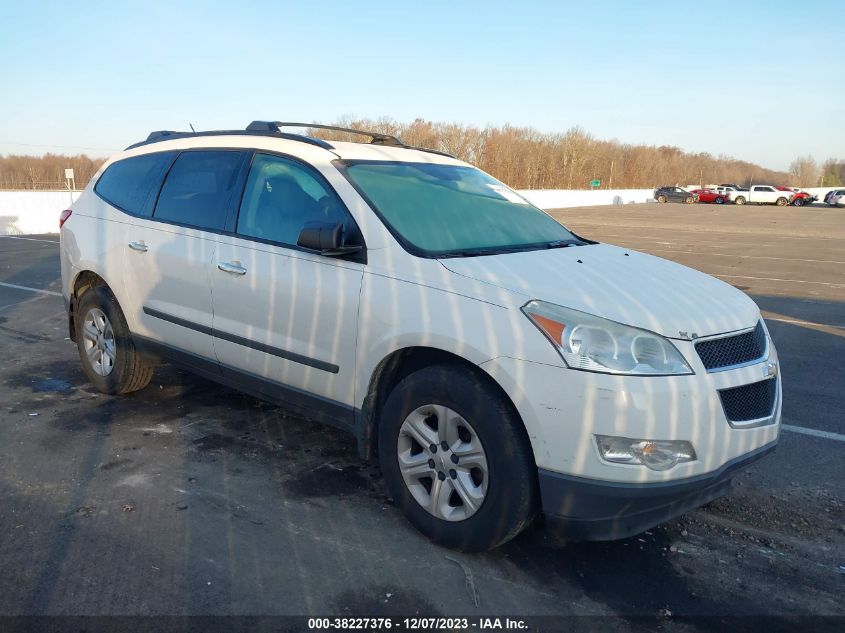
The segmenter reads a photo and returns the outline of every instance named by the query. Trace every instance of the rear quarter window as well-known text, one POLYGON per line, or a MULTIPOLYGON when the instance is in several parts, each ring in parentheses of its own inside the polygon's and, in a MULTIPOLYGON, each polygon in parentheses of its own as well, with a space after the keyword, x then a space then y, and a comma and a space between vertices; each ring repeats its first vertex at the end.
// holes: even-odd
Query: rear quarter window
POLYGON ((100 197, 113 206, 131 214, 150 217, 152 213, 156 195, 160 188, 163 176, 175 157, 176 152, 159 152, 120 160, 109 166, 96 183, 94 190, 100 197))

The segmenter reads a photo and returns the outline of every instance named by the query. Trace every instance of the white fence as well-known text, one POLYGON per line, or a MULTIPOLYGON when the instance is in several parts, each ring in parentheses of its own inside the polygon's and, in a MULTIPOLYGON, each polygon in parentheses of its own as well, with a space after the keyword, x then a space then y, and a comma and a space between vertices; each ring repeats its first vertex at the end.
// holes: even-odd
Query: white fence
MULTIPOLYGON (((53 192, 31 191, 0 191, 0 235, 12 235, 54 233, 58 233, 58 218, 61 211, 70 205, 71 199, 75 200, 81 192, 57 191, 53 192)), ((620 189, 618 190, 523 190, 519 192, 537 206, 544 209, 550 209, 597 205, 612 205, 647 202, 652 199, 653 189, 620 189)), ((816 195, 821 199, 832 187, 805 189, 810 193, 816 195)))
MULTIPOLYGON (((72 195, 74 201, 82 192, 0 191, 0 235, 12 235, 54 233, 58 233, 58 218, 61 211, 70 205, 72 195)), ((534 204, 545 209, 595 205, 621 204, 635 202, 647 202, 653 190, 525 190, 519 192, 534 204)))
POLYGON ((61 211, 68 208, 73 200, 77 198, 81 192, 59 191, 0 191, 0 235, 12 235, 54 233, 58 233, 58 222, 61 211))
POLYGON ((652 199, 654 189, 629 189, 607 190, 595 189, 597 190, 522 190, 518 192, 526 197, 531 203, 543 209, 551 209, 584 206, 638 203, 643 203, 652 199))

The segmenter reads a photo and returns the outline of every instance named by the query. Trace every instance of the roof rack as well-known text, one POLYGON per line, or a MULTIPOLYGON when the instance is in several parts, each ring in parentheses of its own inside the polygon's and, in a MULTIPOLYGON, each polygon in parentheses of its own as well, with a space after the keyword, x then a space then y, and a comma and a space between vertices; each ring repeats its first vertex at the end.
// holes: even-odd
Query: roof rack
POLYGON ((297 141, 314 145, 329 150, 335 147, 326 141, 308 136, 277 131, 252 129, 254 130, 223 130, 192 132, 181 132, 165 130, 151 132, 145 140, 128 146, 126 150, 154 143, 169 140, 210 136, 225 136, 229 135, 240 136, 266 136, 297 141))
POLYGON ((266 121, 253 121, 246 129, 249 131, 269 131, 281 133, 280 127, 291 127, 332 130, 352 134, 367 136, 372 138, 371 144, 392 146, 399 147, 407 147, 397 137, 382 133, 328 125, 312 123, 284 122, 278 121, 271 122, 266 121))
POLYGON ((367 136, 371 138, 370 144, 417 150, 453 158, 456 157, 446 152, 404 144, 398 137, 381 133, 321 124, 272 121, 252 121, 245 130, 223 130, 192 132, 181 132, 168 130, 152 131, 145 140, 128 146, 126 150, 168 140, 212 136, 225 136, 229 135, 242 136, 253 135, 274 137, 306 143, 329 150, 335 149, 334 145, 325 140, 305 135, 283 132, 280 128, 287 127, 310 128, 332 130, 352 134, 367 136))
POLYGON ((282 133, 280 128, 289 127, 323 129, 372 137, 370 144, 411 149, 444 156, 451 158, 457 158, 451 154, 428 148, 408 145, 402 142, 398 137, 378 132, 322 124, 294 122, 268 121, 254 121, 247 126, 247 131, 282 133))

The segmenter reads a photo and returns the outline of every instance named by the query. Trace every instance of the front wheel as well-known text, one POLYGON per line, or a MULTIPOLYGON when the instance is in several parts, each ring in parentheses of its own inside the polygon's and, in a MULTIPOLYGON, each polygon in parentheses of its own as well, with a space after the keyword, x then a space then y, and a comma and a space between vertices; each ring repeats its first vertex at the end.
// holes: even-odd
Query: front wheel
POLYGON ((471 371, 455 365, 437 365, 422 369, 408 376, 397 385, 386 401, 379 425, 379 458, 389 492, 412 524, 425 535, 440 545, 467 551, 480 551, 493 548, 513 538, 530 523, 536 513, 538 504, 537 476, 530 445, 521 422, 512 406, 499 391, 471 371))
POLYGON ((784 197, 779 197, 776 202, 777 206, 786 206, 788 203, 788 199, 784 197))
POLYGON ((736 205, 744 205, 746 202, 745 198, 741 196, 738 196, 734 201, 736 205))
POLYGON ((688 197, 685 199, 685 203, 687 204, 691 204, 694 202, 694 198, 692 197, 688 197))
POLYGON ((718 204, 723 204, 724 202, 724 198, 720 196, 719 196, 715 198, 715 203, 718 204))
POLYGON ((793 205, 797 207, 800 207, 804 205, 804 202, 802 198, 798 198, 794 200, 793 205))
POLYGON ((75 336, 80 357, 85 373, 97 390, 109 394, 124 394, 144 388, 151 381, 153 369, 143 363, 135 347, 123 313, 114 296, 105 287, 94 287, 85 292, 79 300, 75 321, 75 336))

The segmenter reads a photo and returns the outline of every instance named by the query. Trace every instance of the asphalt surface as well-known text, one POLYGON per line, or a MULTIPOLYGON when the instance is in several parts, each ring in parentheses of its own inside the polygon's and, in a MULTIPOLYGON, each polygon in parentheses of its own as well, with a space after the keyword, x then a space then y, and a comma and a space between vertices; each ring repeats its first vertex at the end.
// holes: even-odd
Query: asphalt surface
POLYGON ((431 545, 406 522, 386 495, 378 468, 358 461, 351 437, 172 368, 160 367, 148 389, 122 398, 100 395, 86 382, 74 345, 68 341, 61 297, 13 287, 59 292, 57 236, 0 239, 0 559, 0 615, 269 615, 274 614, 393 615, 602 615, 607 629, 640 629, 636 616, 658 617, 665 630, 723 630, 712 620, 677 621, 678 616, 845 615, 845 441, 845 389, 845 210, 669 204, 560 210, 554 215, 579 234, 666 257, 719 276, 750 293, 763 310, 781 357, 784 380, 784 423, 803 431, 783 431, 778 451, 739 476, 731 495, 637 537, 612 543, 562 543, 538 523, 508 545, 486 554, 464 555, 431 545))

